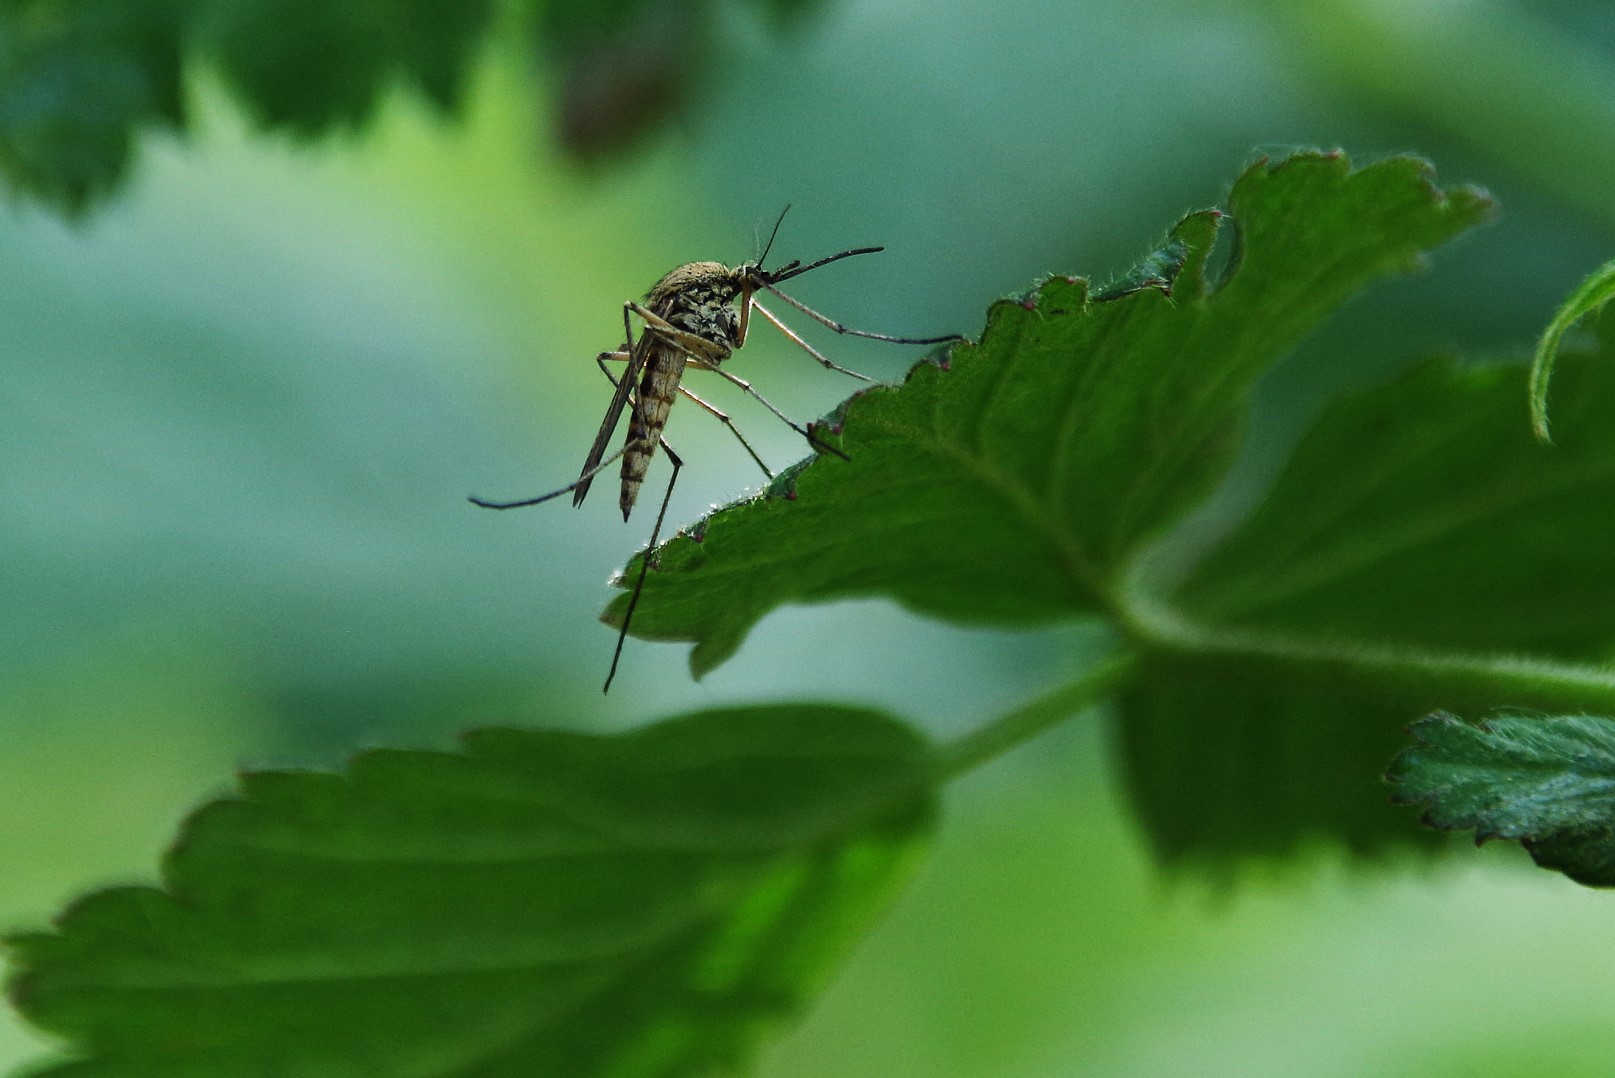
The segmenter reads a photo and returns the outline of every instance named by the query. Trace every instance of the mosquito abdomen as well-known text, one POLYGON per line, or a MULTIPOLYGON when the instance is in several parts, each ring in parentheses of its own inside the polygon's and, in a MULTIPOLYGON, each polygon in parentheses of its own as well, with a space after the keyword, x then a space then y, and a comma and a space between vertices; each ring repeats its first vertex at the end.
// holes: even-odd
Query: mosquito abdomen
POLYGON ((680 349, 660 346, 652 348, 646 360, 637 395, 636 405, 631 414, 627 442, 622 462, 620 504, 624 519, 628 519, 666 423, 688 359, 680 349))

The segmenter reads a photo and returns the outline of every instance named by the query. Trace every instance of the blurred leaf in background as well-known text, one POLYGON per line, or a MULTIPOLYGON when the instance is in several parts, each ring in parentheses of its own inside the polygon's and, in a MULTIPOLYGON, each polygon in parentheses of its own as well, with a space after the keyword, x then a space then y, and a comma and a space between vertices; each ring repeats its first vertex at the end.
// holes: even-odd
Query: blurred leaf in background
MULTIPOLYGON (((2 63, 38 74, 33 94, 0 94, 8 168, 26 178, 63 134, 39 102, 90 101, 89 155, 50 177, 93 197, 131 180, 76 229, 21 204, 0 228, 0 715, 8 748, 4 907, 23 926, 86 885, 147 879, 152 852, 184 807, 221 787, 230 761, 336 761, 361 743, 446 743, 457 729, 544 712, 611 729, 682 708, 813 695, 893 710, 942 735, 1062 677, 1103 644, 1079 629, 976 633, 926 624, 883 604, 849 603, 774 613, 727 666, 692 685, 682 648, 635 647, 607 707, 597 698, 611 634, 595 624, 610 573, 644 538, 602 511, 484 520, 462 502, 467 492, 569 479, 598 420, 604 383, 589 358, 620 335, 620 304, 690 258, 744 259, 757 225, 794 203, 781 250, 788 258, 883 242, 882 259, 816 280, 807 301, 857 327, 905 334, 971 328, 957 317, 1052 270, 1103 279, 1135 261, 1184 210, 1215 204, 1253 149, 1344 145, 1361 161, 1410 147, 1496 195, 1506 215, 1427 277, 1364 295, 1261 387, 1246 455, 1201 538, 1238 517, 1321 402, 1437 348, 1492 353, 1530 344, 1555 305, 1615 242, 1615 190, 1602 180, 1615 153, 1615 31, 1601 5, 1372 3, 1125 6, 1029 0, 1005 6, 817 3, 783 31, 757 7, 719 4, 680 120, 647 133, 635 154, 580 172, 549 135, 569 74, 521 17, 460 4, 438 61, 371 56, 377 85, 335 93, 358 137, 303 145, 260 139, 238 90, 277 53, 209 5, 242 56, 187 65, 152 32, 191 12, 184 6, 105 4, 95 46, 142 63, 53 64, 51 20, 95 5, 7 4, 2 63), (460 86, 457 122, 395 86, 460 86)), ((765 1072, 771 1075, 1355 1074, 1594 1074, 1615 1066, 1598 1003, 1615 987, 1600 897, 1490 865, 1410 878, 1317 872, 1310 886, 1252 878, 1229 900, 1208 904, 1190 884, 1163 895, 1104 760, 1113 747, 1095 731, 1072 730, 971 777, 950 801, 937 859, 765 1072)), ((670 436, 692 463, 669 518, 681 523, 753 486, 753 467, 697 417, 676 415, 670 436)), ((797 417, 827 412, 846 388, 786 350, 757 343, 735 368, 797 417)), ((772 461, 794 460, 800 441, 718 393, 772 461)), ((906 359, 837 340, 837 361, 895 378, 906 359)), ((309 9, 360 34, 377 9, 309 9)), ((15 1029, 3 1044, 8 1060, 37 1052, 15 1029)))
POLYGON ((44 1072, 66 1075, 253 1074, 271 1060, 285 1074, 405 1074, 429 1065, 436 1074, 691 1074, 742 1066, 885 904, 924 846, 930 815, 928 748, 898 723, 876 713, 848 708, 788 706, 687 715, 612 738, 548 731, 485 729, 468 734, 462 752, 371 751, 342 772, 258 772, 243 776, 239 795, 201 808, 165 861, 163 888, 127 887, 95 892, 64 913, 55 932, 13 936, 13 997, 37 1024, 71 1040, 80 1057, 44 1072))

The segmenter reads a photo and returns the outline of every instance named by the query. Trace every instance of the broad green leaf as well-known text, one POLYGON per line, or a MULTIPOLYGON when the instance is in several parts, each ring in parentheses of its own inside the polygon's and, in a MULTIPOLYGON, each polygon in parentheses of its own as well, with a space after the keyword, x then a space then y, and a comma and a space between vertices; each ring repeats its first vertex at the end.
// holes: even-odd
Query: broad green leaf
MULTIPOLYGON (((1423 162, 1395 158, 1354 172, 1339 154, 1303 154, 1254 166, 1234 185, 1226 215, 1210 210, 1185 217, 1162 248, 1117 287, 1093 295, 1085 281, 1055 276, 1024 297, 993 304, 980 343, 955 345, 942 363, 919 364, 902 387, 879 387, 852 398, 834 420, 848 461, 822 454, 758 497, 720 511, 660 549, 633 624, 636 636, 696 642, 690 665, 699 676, 731 655, 752 625, 778 604, 886 594, 921 612, 963 621, 1024 623, 1095 612, 1106 607, 1131 556, 1193 506, 1223 474, 1241 432, 1249 386, 1347 297, 1378 277, 1416 265, 1422 252, 1485 218, 1490 204, 1474 190, 1439 191, 1423 162), (1208 282, 1205 267, 1218 231, 1230 216, 1237 231, 1233 264, 1220 288, 1208 282)), ((607 620, 621 619, 626 595, 609 607, 607 620)))
POLYGON ((1562 336, 1582 318, 1599 310, 1615 295, 1615 260, 1599 268, 1578 286, 1555 313, 1536 348, 1529 376, 1529 403, 1533 430, 1539 441, 1550 442, 1547 411, 1549 386, 1562 336))
POLYGON ((47 1075, 175 1078, 228 1075, 639 1076, 701 1075, 743 1065, 759 1036, 786 1020, 889 898, 922 847, 930 816, 931 753, 910 730, 877 713, 834 707, 787 706, 699 713, 618 737, 491 729, 469 735, 463 753, 368 752, 341 774, 260 772, 242 776, 240 797, 207 805, 193 817, 165 864, 162 888, 124 887, 95 893, 69 907, 53 932, 16 936, 12 998, 28 1020, 65 1040, 76 1059, 49 1068, 47 1075))
POLYGON ((1264 503, 1198 568, 1179 594, 1179 602, 1205 622, 1326 639, 1405 643, 1423 647, 1547 651, 1576 658, 1601 654, 1615 637, 1615 548, 1603 538, 1615 533, 1615 363, 1607 344, 1601 355, 1566 358, 1559 375, 1558 447, 1542 447, 1519 420, 1527 373, 1519 366, 1464 367, 1449 361, 1429 362, 1388 385, 1343 399, 1328 409, 1297 449, 1264 503))
POLYGON ((1496 838, 1519 840, 1538 863, 1590 886, 1615 886, 1615 720, 1601 716, 1578 715, 1542 717, 1503 714, 1472 726, 1449 714, 1438 713, 1420 720, 1409 729, 1416 743, 1397 756, 1387 775, 1399 803, 1424 803, 1426 824, 1445 830, 1475 829, 1477 843, 1496 838))
POLYGON ((1559 447, 1542 447, 1519 420, 1524 367, 1429 361, 1387 385, 1344 397, 1325 412, 1300 444, 1263 504, 1196 569, 1175 598, 1212 638, 1258 636, 1293 657, 1260 664, 1207 654, 1197 662, 1160 660, 1121 708, 1121 738, 1133 799, 1159 850, 1174 857, 1280 853, 1307 835, 1328 836, 1356 851, 1410 839, 1405 823, 1388 813, 1372 778, 1400 743, 1400 732, 1412 718, 1439 709, 1595 707, 1610 703, 1600 685, 1558 690, 1517 676, 1494 682, 1479 674, 1453 679, 1416 667, 1394 679, 1374 670, 1341 676, 1368 652, 1457 658, 1527 650, 1579 657, 1600 654, 1615 635, 1615 549, 1595 540, 1615 529, 1615 365, 1606 356, 1568 356, 1563 367, 1559 447))

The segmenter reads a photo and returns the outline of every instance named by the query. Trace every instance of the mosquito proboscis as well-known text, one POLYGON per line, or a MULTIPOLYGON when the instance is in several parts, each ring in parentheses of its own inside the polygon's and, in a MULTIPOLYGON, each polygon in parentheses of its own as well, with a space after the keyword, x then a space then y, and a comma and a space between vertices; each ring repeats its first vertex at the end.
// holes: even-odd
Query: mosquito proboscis
POLYGON ((662 436, 674 397, 683 394, 724 424, 770 480, 775 476, 727 414, 684 387, 681 381, 686 368, 713 372, 761 404, 815 447, 846 458, 843 452, 818 440, 810 428, 798 424, 755 390, 750 383, 721 368, 721 364, 745 344, 753 310, 824 367, 867 382, 873 380, 832 361, 757 301, 758 293, 769 293, 818 323, 839 334, 900 344, 931 345, 960 339, 956 334, 924 339, 897 337, 849 329, 779 290, 779 284, 842 259, 884 251, 878 246, 849 249, 805 264, 795 260, 768 271, 763 266, 784 216, 783 211, 762 253, 755 259, 731 268, 717 262, 689 262, 667 273, 648 293, 644 302, 629 301, 622 307, 625 334, 623 346, 595 358, 616 389, 578 479, 562 488, 531 498, 499 503, 472 496, 472 503, 489 509, 510 509, 540 504, 572 492, 574 506, 581 505, 597 475, 621 460, 620 510, 627 522, 658 444, 666 453, 673 467, 618 636, 604 690, 609 692, 683 461, 662 436), (606 455, 624 410, 629 411, 629 430, 621 449, 606 455), (607 364, 612 362, 627 363, 620 379, 607 364), (643 328, 636 341, 632 322, 637 316, 643 328))

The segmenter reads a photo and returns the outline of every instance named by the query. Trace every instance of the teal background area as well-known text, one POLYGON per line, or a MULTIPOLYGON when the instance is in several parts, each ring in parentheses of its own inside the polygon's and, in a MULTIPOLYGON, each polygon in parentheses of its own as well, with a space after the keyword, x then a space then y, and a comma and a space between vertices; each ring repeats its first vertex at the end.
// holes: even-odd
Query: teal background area
MULTIPOLYGON (((853 326, 900 335, 979 331, 986 303, 1049 272, 1119 275, 1185 212, 1216 203, 1253 154, 1339 145, 1360 162, 1411 149, 1436 161, 1442 181, 1483 183, 1503 206, 1500 222, 1435 254, 1430 274, 1380 285, 1264 382, 1250 449, 1219 505, 1237 511, 1322 401, 1433 350, 1493 355, 1527 347, 1564 293, 1608 255, 1615 236, 1615 23, 1596 6, 1420 2, 924 5, 858 0, 826 3, 781 30, 738 3, 719 7, 715 48, 692 75, 691 109, 630 156, 586 169, 562 159, 548 135, 548 74, 510 34, 491 43, 462 123, 398 94, 372 131, 308 146, 254 135, 206 72, 191 81, 201 137, 146 140, 134 181, 112 205, 77 226, 19 204, 0 217, 0 781, 0 924, 32 928, 86 887, 149 880, 179 818, 246 765, 333 765, 365 745, 450 745, 457 729, 499 722, 614 730, 717 702, 812 698, 885 707, 944 739, 1068 678, 1104 646, 1091 626, 1002 631, 936 625, 877 601, 784 611, 766 620, 731 663, 693 683, 683 647, 630 641, 611 697, 600 695, 614 634, 596 622, 609 577, 648 537, 647 511, 625 527, 607 496, 502 515, 473 509, 465 495, 529 496, 575 475, 608 395, 591 357, 621 338, 620 305, 683 260, 741 261, 787 202, 776 255, 806 259, 869 243, 889 250, 802 278, 796 295, 853 326), (1487 102, 1485 86, 1506 86, 1513 114, 1487 102)), ((909 893, 761 1069, 770 1078, 888 1076, 1605 1074, 1615 1063, 1602 1004, 1615 988, 1615 937, 1606 898, 1530 868, 1517 849, 1354 867, 1322 844, 1303 865, 1246 869, 1230 885, 1168 875, 1151 864, 1095 714, 994 763, 951 789, 936 852, 909 893)), ((669 518, 681 525, 758 485, 756 470, 718 425, 682 406, 668 433, 687 461, 669 518)), ((732 364, 792 416, 813 418, 855 387, 762 334, 732 364)), ((778 467, 804 455, 796 435, 723 386, 706 388, 778 467)), ((895 380, 915 351, 810 332, 840 363, 895 380)), ((0 1027, 0 1063, 35 1056, 41 1045, 14 1020, 0 1027)))

